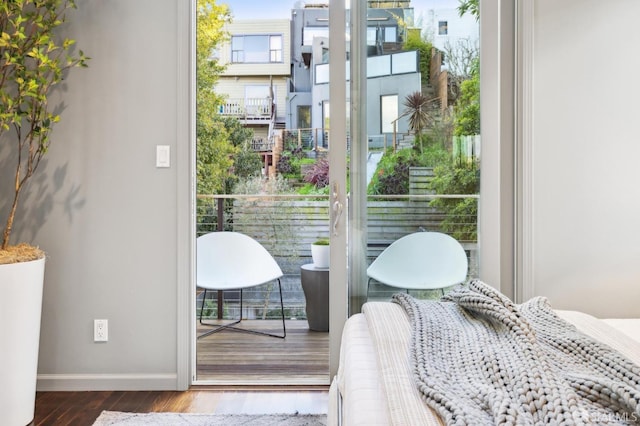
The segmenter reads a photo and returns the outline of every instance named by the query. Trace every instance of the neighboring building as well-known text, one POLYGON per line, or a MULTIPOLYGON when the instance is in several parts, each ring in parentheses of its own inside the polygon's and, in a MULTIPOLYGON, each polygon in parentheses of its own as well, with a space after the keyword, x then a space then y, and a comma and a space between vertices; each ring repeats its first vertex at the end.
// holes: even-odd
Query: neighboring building
POLYGON ((479 24, 475 17, 468 13, 460 17, 457 7, 453 6, 441 5, 434 1, 430 5, 426 7, 420 15, 416 17, 417 22, 423 29, 423 35, 432 42, 434 47, 441 51, 446 52, 449 46, 454 47, 461 42, 479 46, 479 24))
POLYGON ((287 85, 291 65, 290 48, 291 38, 290 21, 285 19, 276 20, 249 20, 230 23, 225 29, 230 35, 230 40, 221 47, 218 52, 220 64, 226 65, 226 69, 222 74, 216 87, 216 92, 226 96, 226 103, 220 107, 220 114, 237 117, 245 126, 254 130, 253 148, 263 155, 265 174, 269 175, 273 174, 273 166, 277 160, 273 156, 273 148, 275 141, 273 137, 275 129, 283 128, 285 124, 287 85))
MULTIPOLYGON (((329 9, 327 4, 298 4, 291 12, 291 20, 243 20, 230 23, 226 28, 231 37, 218 51, 220 63, 227 66, 216 87, 217 92, 227 96, 226 103, 220 107, 220 114, 235 116, 246 126, 254 130, 254 149, 263 155, 265 174, 272 175, 280 150, 277 146, 281 129, 293 130, 305 149, 328 148, 329 110, 329 9)), ((408 94, 422 90, 417 51, 402 51, 407 29, 416 20, 409 1, 384 1, 370 0, 367 15, 368 22, 367 37, 367 130, 369 147, 374 148, 390 145, 403 135, 409 135, 408 119, 402 116, 403 111, 402 102, 408 94)), ((477 41, 478 25, 472 17, 469 31, 457 31, 461 21, 455 8, 443 10, 428 9, 430 20, 425 24, 428 30, 437 20, 446 36, 437 36, 439 41, 448 40, 475 34, 477 41)))
MULTIPOLYGON (((400 119, 402 100, 410 93, 421 90, 417 51, 403 52, 402 48, 405 38, 404 20, 413 14, 412 8, 368 9, 367 52, 368 56, 367 71, 368 76, 367 91, 367 114, 369 146, 381 146, 392 143, 394 128, 393 122, 397 120, 397 133, 408 133, 408 123, 405 117, 400 119)), ((328 7, 320 4, 292 10, 292 56, 291 79, 287 92, 288 106, 286 121, 288 129, 311 129, 304 137, 305 146, 327 148, 329 144, 327 137, 330 123, 329 110, 329 40, 328 7)))

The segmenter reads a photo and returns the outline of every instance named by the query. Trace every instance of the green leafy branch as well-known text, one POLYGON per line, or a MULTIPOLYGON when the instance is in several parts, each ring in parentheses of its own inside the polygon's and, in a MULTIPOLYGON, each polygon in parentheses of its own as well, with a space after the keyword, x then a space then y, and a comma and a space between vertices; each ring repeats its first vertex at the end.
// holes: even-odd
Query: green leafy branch
POLYGON ((51 143, 50 133, 55 123, 60 122, 60 116, 52 111, 49 104, 49 96, 54 87, 64 79, 65 71, 74 67, 86 67, 88 59, 81 50, 76 55, 71 52, 76 41, 69 39, 58 40, 55 30, 65 22, 66 12, 76 6, 74 0, 14 0, 0 3, 0 137, 4 143, 14 144, 17 159, 16 164, 14 186, 14 196, 4 229, 0 249, 7 249, 21 192, 27 182, 34 174, 51 143))

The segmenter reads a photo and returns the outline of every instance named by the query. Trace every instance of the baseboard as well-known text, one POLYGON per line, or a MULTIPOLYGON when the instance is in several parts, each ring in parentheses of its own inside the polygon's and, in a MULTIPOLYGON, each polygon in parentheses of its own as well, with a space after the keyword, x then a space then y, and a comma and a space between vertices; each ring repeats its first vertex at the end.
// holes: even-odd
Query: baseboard
POLYGON ((36 391, 104 391, 115 390, 130 391, 161 390, 177 390, 177 374, 38 374, 36 391))

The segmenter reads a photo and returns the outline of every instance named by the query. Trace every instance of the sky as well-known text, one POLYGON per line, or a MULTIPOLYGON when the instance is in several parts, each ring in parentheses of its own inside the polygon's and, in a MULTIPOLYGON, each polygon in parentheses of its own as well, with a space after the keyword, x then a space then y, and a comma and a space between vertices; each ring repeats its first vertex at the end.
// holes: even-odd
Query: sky
MULTIPOLYGON (((289 19, 291 10, 297 2, 303 5, 306 3, 315 4, 328 2, 328 0, 219 0, 219 4, 228 4, 231 10, 234 20, 249 19, 289 19)), ((420 17, 420 11, 429 9, 454 8, 458 6, 458 0, 412 0, 411 5, 414 9, 416 18, 420 17)))

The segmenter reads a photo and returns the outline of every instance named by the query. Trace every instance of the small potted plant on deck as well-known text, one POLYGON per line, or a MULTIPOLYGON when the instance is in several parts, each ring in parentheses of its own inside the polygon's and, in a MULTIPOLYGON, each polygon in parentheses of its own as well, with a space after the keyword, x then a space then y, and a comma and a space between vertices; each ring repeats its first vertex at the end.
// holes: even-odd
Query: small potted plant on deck
POLYGON ((311 244, 311 253, 313 261, 314 267, 320 269, 325 269, 329 267, 329 248, 330 250, 329 240, 325 238, 322 238, 317 240, 311 244))
POLYGON ((7 204, 0 203, 0 214, 4 223, 0 243, 0 338, 3 349, 0 357, 0 425, 25 425, 32 421, 34 413, 45 256, 43 251, 29 244, 9 245, 14 222, 19 220, 19 199, 28 181, 34 174, 50 145, 50 131, 59 118, 55 111, 59 105, 49 105, 49 95, 70 68, 85 65, 86 58, 80 50, 78 55, 70 54, 74 41, 57 37, 56 30, 65 20, 65 11, 76 6, 72 0, 24 0, 1 2, 0 7, 0 161, 3 169, 12 171, 1 175, 9 177, 9 182, 0 183, 7 204))

